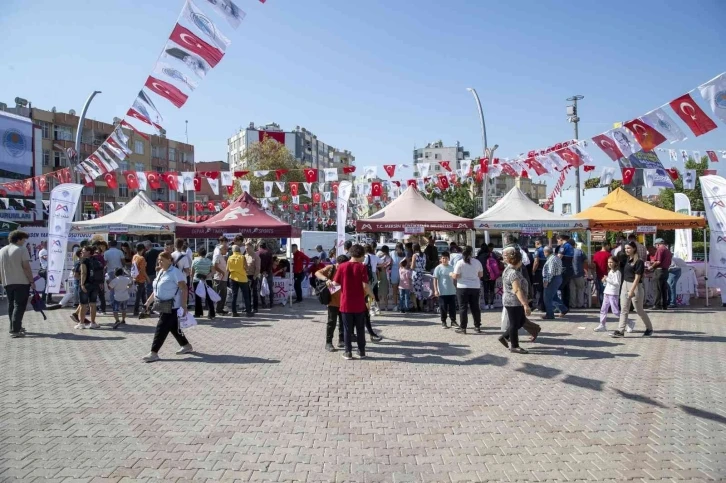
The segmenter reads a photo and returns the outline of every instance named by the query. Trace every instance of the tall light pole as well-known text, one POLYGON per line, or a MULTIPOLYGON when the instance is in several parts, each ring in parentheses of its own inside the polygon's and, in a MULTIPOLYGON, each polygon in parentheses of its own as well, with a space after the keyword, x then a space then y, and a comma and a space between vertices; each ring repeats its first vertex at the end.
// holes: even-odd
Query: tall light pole
MULTIPOLYGON (((483 153, 485 157, 489 158, 491 161, 494 150, 499 146, 497 145, 491 150, 488 149, 486 128, 485 121, 481 104, 477 91, 473 88, 467 88, 467 91, 471 92, 474 97, 480 118, 480 120, 482 135, 483 153)), ((483 175, 482 202, 483 212, 486 212, 488 208, 488 196, 489 198, 488 187, 489 183, 488 178, 488 174, 486 171, 483 175)), ((485 242, 489 244, 489 235, 488 231, 485 231, 485 242)))
MULTIPOLYGON (((101 93, 101 91, 94 91, 88 98, 84 105, 79 119, 75 143, 75 161, 77 162, 80 156, 82 132, 86 114, 89 106, 91 102, 96 95, 101 93)), ((77 204, 75 217, 77 221, 81 221, 81 218, 83 202, 82 197, 77 204)), ((80 174, 75 170, 75 166, 69 166, 75 183, 82 184, 80 174)), ((70 159, 71 165, 74 160, 70 159)))
MULTIPOLYGON (((575 95, 565 100, 572 102, 572 105, 567 106, 567 111, 568 121, 574 124, 574 136, 575 140, 579 140, 578 125, 580 119, 578 116, 577 104, 578 100, 581 100, 585 97, 581 95, 575 95)), ((575 170, 576 180, 576 186, 575 209, 575 215, 581 211, 581 191, 580 168, 576 166, 575 170)))

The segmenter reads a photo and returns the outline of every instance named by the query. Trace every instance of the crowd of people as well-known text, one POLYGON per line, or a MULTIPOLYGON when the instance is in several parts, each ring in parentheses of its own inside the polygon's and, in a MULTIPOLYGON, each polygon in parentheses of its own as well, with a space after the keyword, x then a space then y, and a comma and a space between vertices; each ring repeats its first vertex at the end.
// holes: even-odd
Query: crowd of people
MULTIPOLYGON (((654 249, 649 251, 632 236, 619 239, 614 248, 604 242, 590 260, 569 235, 561 234, 553 247, 544 239, 536 240, 533 254, 511 239, 500 254, 492 244, 483 244, 475 255, 473 248, 452 243, 441 253, 432 238, 423 248, 417 243, 397 243, 392 251, 387 245, 344 243, 345 254, 338 256, 319 245, 311 259, 293 243, 291 262, 276 258, 263 241, 257 245, 238 236, 231 240, 221 236, 210 255, 203 247, 193 254, 186 240, 168 241, 161 250, 153 247, 149 240, 133 247, 113 240, 82 244, 74 254, 73 280, 76 308, 70 316, 77 329, 98 329, 97 312, 105 314, 110 303, 116 329, 127 323, 128 312, 139 318, 159 314, 154 342, 146 361, 158 360, 158 351, 170 331, 179 342, 181 353, 192 351, 177 322, 193 306, 195 318, 203 317, 205 308, 209 319, 228 314, 227 305, 231 305, 231 317, 254 317, 260 307, 273 307, 273 277, 292 271, 296 304, 303 301, 303 281, 307 276, 316 292, 328 291, 324 301, 328 309, 325 350, 336 351, 333 341, 336 326, 339 332, 337 348, 343 348, 345 358, 352 358, 352 338, 356 338, 359 357, 365 357, 365 332, 375 341, 381 339, 371 326, 371 315, 392 309, 402 313, 430 311, 436 301, 442 327, 466 335, 471 314, 474 332, 482 331, 482 310, 494 310, 497 282, 501 277, 502 335, 498 340, 512 352, 527 353, 519 344, 518 331, 524 327, 533 342, 542 328, 531 320, 532 311, 540 311, 543 321, 566 316, 571 309, 585 307, 589 297, 587 278, 593 279, 600 303, 600 324, 593 330, 604 333, 609 312, 618 317, 618 326, 611 336, 620 337, 633 330, 635 322, 627 318, 633 310, 646 326, 645 337, 654 331, 644 304, 644 272, 652 270, 657 299, 651 310, 665 310, 675 307, 675 286, 685 263, 672 255, 662 239, 656 239, 654 249)), ((8 295, 11 336, 23 337, 22 317, 33 285, 27 250, 22 249, 28 235, 18 230, 10 234, 10 244, 0 251, 0 277, 8 295)), ((47 269, 47 251, 40 250, 41 270, 47 269)))

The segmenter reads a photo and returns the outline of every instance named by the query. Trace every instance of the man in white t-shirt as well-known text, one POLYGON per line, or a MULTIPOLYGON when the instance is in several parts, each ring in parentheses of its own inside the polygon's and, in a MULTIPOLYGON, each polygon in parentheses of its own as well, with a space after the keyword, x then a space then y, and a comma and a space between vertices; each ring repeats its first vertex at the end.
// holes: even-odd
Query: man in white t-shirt
POLYGON ((213 284, 214 290, 219 294, 220 299, 217 303, 216 310, 217 314, 224 315, 228 313, 225 309, 227 294, 227 290, 228 278, 226 257, 227 253, 227 248, 226 244, 220 244, 215 251, 217 253, 213 257, 213 269, 213 284))
POLYGON ((187 278, 190 274, 191 262, 189 257, 184 249, 184 243, 185 243, 183 239, 177 239, 175 243, 175 251, 171 253, 172 259, 172 265, 174 266, 184 273, 187 278))

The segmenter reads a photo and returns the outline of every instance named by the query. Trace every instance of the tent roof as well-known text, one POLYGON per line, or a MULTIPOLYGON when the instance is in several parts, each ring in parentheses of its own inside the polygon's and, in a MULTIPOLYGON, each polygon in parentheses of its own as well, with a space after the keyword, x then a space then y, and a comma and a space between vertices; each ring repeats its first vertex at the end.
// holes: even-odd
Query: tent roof
POLYGON ((356 221, 356 230, 363 232, 404 231, 406 226, 423 226, 425 230, 430 231, 434 230, 441 231, 464 230, 472 228, 472 221, 449 213, 424 197, 415 187, 409 186, 404 192, 387 206, 368 218, 356 221))
POLYGON ((209 238, 218 236, 228 233, 238 233, 246 237, 262 238, 267 237, 290 237, 294 235, 296 230, 290 225, 263 210, 257 202, 250 194, 246 192, 230 203, 225 209, 203 222, 189 225, 178 225, 176 232, 177 236, 189 238, 209 238))
POLYGON ((631 195, 621 188, 618 188, 589 208, 573 216, 579 219, 590 220, 590 228, 601 230, 614 230, 635 229, 639 226, 656 226, 660 229, 682 229, 704 227, 706 222, 704 218, 682 214, 659 208, 639 200, 631 195))
POLYGON ((541 207, 524 194, 519 188, 515 186, 493 206, 484 213, 474 219, 474 227, 481 230, 494 231, 509 231, 531 233, 539 233, 550 230, 571 230, 587 228, 588 224, 586 220, 575 219, 558 215, 541 207))
POLYGON ((145 234, 166 233, 172 233, 178 225, 194 225, 169 213, 160 208, 150 200, 144 191, 137 194, 133 199, 117 210, 107 215, 95 219, 73 222, 70 233, 93 233, 97 232, 145 234))

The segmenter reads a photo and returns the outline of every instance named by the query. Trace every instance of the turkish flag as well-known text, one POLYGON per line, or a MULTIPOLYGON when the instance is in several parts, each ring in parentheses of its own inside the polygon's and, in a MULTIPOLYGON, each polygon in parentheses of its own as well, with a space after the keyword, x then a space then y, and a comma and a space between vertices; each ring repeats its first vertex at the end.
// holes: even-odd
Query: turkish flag
POLYGON ((304 211, 309 211, 309 204, 305 203, 302 206, 304 211))
POLYGON ((139 184, 136 172, 132 171, 124 171, 123 174, 126 180, 127 185, 129 189, 136 190, 140 189, 139 188, 139 184))
POLYGON ((339 184, 338 182, 334 182, 332 183, 331 184, 331 188, 333 192, 337 197, 338 194, 338 190, 339 184))
POLYGON ((583 171, 585 172, 589 172, 594 170, 595 168, 595 166, 593 165, 584 165, 583 167, 583 171))
POLYGON ((322 205, 322 209, 325 211, 327 211, 329 208, 328 202, 323 202, 322 205))
POLYGON ((103 162, 94 154, 93 154, 88 157, 89 161, 90 160, 97 166, 102 174, 109 172, 109 169, 107 169, 103 162))
POLYGON ((717 175, 717 170, 704 170, 704 175, 717 175))
POLYGON ((225 200, 226 201, 222 201, 220 204, 222 208, 223 209, 227 208, 229 206, 229 202, 225 200))
POLYGON ((438 175, 438 183, 439 187, 441 190, 445 190, 449 188, 449 181, 445 175, 438 175))
POLYGON ((529 178, 528 172, 526 170, 522 170, 520 176, 522 178, 529 178))
POLYGON ((317 192, 313 194, 312 198, 314 203, 319 203, 321 200, 321 196, 319 192, 317 192))
POLYGON ((335 209, 337 205, 336 205, 335 201, 330 201, 328 205, 330 208, 331 209, 335 209))
POLYGON ((202 203, 200 202, 195 202, 194 205, 196 211, 199 212, 203 211, 204 207, 202 203))
POLYGON ((157 202, 156 204, 160 209, 164 210, 165 208, 165 204, 162 202, 157 202))
POLYGON ((104 180, 107 184, 108 187, 112 189, 116 189, 118 186, 117 182, 116 173, 114 172, 112 173, 105 173, 103 176, 104 180))
POLYGON ((356 168, 355 166, 345 166, 342 168, 344 174, 350 174, 354 172, 355 172, 356 168))
POLYGON ((188 211, 188 203, 186 202, 182 202, 181 205, 181 210, 184 212, 188 211))
POLYGON ((275 172, 276 180, 280 182, 281 178, 284 174, 288 173, 289 170, 285 169, 276 169, 275 172))
POLYGON ((563 148, 555 152, 571 166, 576 167, 581 167, 584 163, 578 154, 568 148, 563 148))
POLYGON ((479 159, 480 169, 480 173, 488 173, 489 158, 485 157, 479 159))
POLYGON ((170 36, 170 39, 186 49, 202 57, 211 67, 215 67, 222 59, 224 52, 210 45, 202 40, 189 30, 177 23, 173 31, 170 36))
POLYGON ((374 182, 372 183, 371 184, 371 192, 372 196, 377 197, 381 196, 382 194, 382 183, 380 182, 374 182))
POLYGON ((145 84, 147 88, 170 101, 175 106, 179 108, 183 106, 188 98, 187 95, 175 86, 170 83, 157 79, 153 76, 149 76, 145 84))
POLYGON ((289 183, 290 192, 292 196, 298 196, 299 190, 299 184, 296 182, 293 182, 289 183))
POLYGON ((93 202, 92 205, 95 211, 98 212, 100 211, 101 207, 101 206, 100 202, 93 202))
POLYGON ((294 211, 299 212, 300 210, 300 206, 298 204, 294 204, 293 207, 294 211))
POLYGON ((172 202, 171 201, 168 205, 169 211, 176 211, 176 203, 172 202))
POLYGON ((389 178, 392 178, 393 177, 395 173, 396 165, 383 165, 383 167, 389 178))
POLYGON ((38 187, 38 189, 42 192, 47 192, 48 190, 48 184, 46 179, 45 176, 41 176, 36 178, 36 183, 38 187))
POLYGON ((128 116, 141 121, 158 129, 162 127, 155 123, 154 123, 149 119, 139 112, 132 108, 130 108, 127 112, 127 116, 128 116))
POLYGON ((509 163, 501 163, 500 165, 502 169, 503 170, 501 171, 510 176, 515 177, 517 176, 517 173, 509 163))
POLYGON ((148 186, 152 189, 160 189, 161 185, 161 175, 155 171, 147 171, 146 174, 148 186))
POLYGON ((407 186, 417 188, 417 180, 415 179, 408 179, 407 182, 407 186))
POLYGON ((675 181, 678 179, 679 175, 679 173, 677 169, 675 168, 668 168, 670 169, 666 169, 666 171, 672 180, 675 181))
POLYGON ((201 175, 207 178, 210 178, 214 180, 218 179, 220 174, 219 171, 202 171, 204 172, 199 172, 201 175))
POLYGON ((706 153, 708 157, 711 162, 718 162, 718 157, 716 152, 714 151, 706 151, 706 153))
POLYGON ((318 176, 318 170, 316 169, 310 168, 306 168, 305 170, 304 168, 304 173, 306 180, 308 183, 317 182, 318 176))
POLYGON ((195 173, 195 175, 193 179, 194 186, 194 190, 195 192, 199 192, 201 189, 201 175, 200 177, 198 173, 195 173))
POLYGON ((635 168, 622 168, 622 180, 624 185, 628 185, 632 182, 635 172, 635 168))
POLYGON ((712 130, 718 128, 714 122, 695 102, 689 94, 685 94, 669 103, 672 108, 676 113, 688 126, 696 136, 700 136, 712 130))
POLYGON ((131 124, 124 120, 122 120, 120 124, 120 125, 132 130, 136 133, 143 138, 148 141, 150 140, 150 137, 146 134, 142 132, 137 129, 131 124))
POLYGON ((178 176, 176 172, 171 172, 166 172, 162 174, 162 178, 168 187, 171 191, 178 191, 178 176))
POLYGON ((286 202, 288 200, 288 196, 284 194, 280 196, 280 200, 283 202, 286 202))
POLYGON ((446 171, 451 172, 450 161, 440 161, 439 163, 446 171))
POLYGON ((234 191, 234 186, 232 185, 228 185, 230 186, 226 186, 226 187, 228 194, 228 195, 232 195, 234 191))
POLYGON ((72 178, 70 172, 70 168, 66 168, 64 169, 59 171, 58 173, 59 177, 59 181, 62 183, 70 183, 72 178))
POLYGON ((614 140, 604 134, 600 134, 592 138, 592 141, 605 152, 606 155, 613 161, 617 161, 625 157, 617 145, 614 140))
POLYGON ((630 130, 634 135, 636 139, 643 149, 643 150, 650 151, 667 140, 666 138, 658 131, 644 122, 638 119, 628 122, 624 123, 624 126, 630 130))
POLYGON ((248 171, 234 171, 234 174, 235 178, 239 178, 244 176, 248 174, 250 172, 248 171))
POLYGON ((206 204, 207 209, 211 211, 215 211, 216 208, 215 207, 214 202, 210 201, 206 204))
POLYGON ((21 185, 22 187, 22 191, 24 196, 29 196, 33 194, 33 179, 31 178, 27 178, 29 179, 24 180, 21 185))
POLYGON ((533 157, 532 157, 528 159, 527 158, 526 163, 529 167, 535 171, 538 176, 541 176, 548 173, 548 170, 538 161, 533 157))

